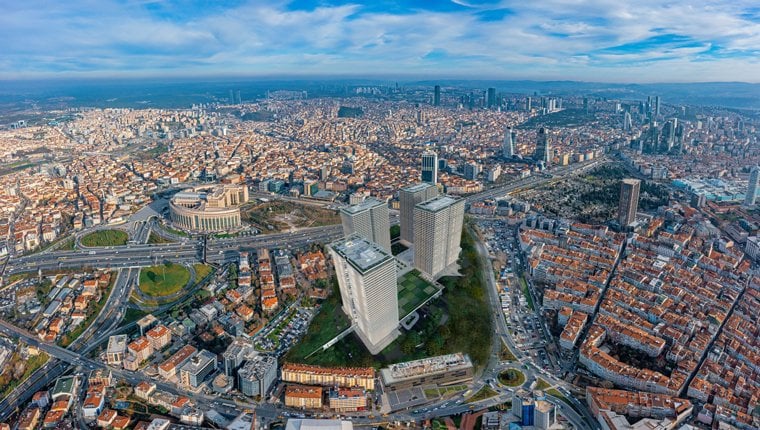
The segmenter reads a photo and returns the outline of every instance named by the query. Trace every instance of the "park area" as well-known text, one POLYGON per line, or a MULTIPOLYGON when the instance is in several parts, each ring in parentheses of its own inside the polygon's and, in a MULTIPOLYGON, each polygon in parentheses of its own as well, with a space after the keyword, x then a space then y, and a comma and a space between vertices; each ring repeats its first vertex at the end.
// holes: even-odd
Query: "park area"
POLYGON ((341 221, 337 211, 314 206, 310 206, 289 201, 279 201, 260 202, 244 213, 243 218, 262 232, 278 232, 301 228, 316 227, 339 224, 341 221))
POLYGON ((83 246, 90 247, 123 246, 128 242, 128 236, 126 232, 119 230, 99 230, 82 236, 80 241, 83 246))
MULTIPOLYGON (((445 286, 442 297, 420 308, 421 319, 410 331, 405 331, 378 355, 371 355, 355 334, 348 335, 326 350, 317 351, 321 346, 348 326, 348 321, 340 308, 340 297, 335 280, 332 295, 326 300, 310 326, 306 335, 286 356, 285 361, 334 367, 367 366, 378 368, 393 363, 449 353, 462 352, 468 354, 477 368, 483 366, 488 362, 492 337, 488 335, 473 336, 472 333, 488 333, 492 332, 490 315, 482 270, 473 239, 468 232, 463 232, 460 259, 460 276, 445 277, 439 281, 445 286)), ((405 309, 415 308, 414 303, 421 303, 425 298, 415 289, 422 286, 421 281, 434 288, 418 276, 408 274, 401 278, 399 296, 405 309)))
POLYGON ((155 297, 163 297, 172 295, 178 292, 187 284, 190 279, 190 271, 184 266, 168 262, 160 265, 143 268, 140 273, 139 284, 139 288, 142 293, 148 296, 155 297))
POLYGON ((427 281, 422 279, 418 270, 413 270, 403 275, 398 282, 398 295, 399 317, 403 319, 405 316, 409 315, 412 311, 426 300, 436 293, 438 289, 427 281))

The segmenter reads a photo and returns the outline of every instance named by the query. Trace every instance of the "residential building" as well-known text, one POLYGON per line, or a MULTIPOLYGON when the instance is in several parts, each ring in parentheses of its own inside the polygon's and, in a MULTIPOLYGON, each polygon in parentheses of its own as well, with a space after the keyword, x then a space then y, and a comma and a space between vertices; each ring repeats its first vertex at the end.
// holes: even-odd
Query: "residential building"
POLYGON ((437 277, 448 267, 455 263, 459 255, 465 203, 463 199, 454 196, 442 195, 418 204, 414 207, 414 267, 433 277, 437 277))
POLYGON ((376 354, 393 341, 399 334, 397 327, 399 322, 396 273, 396 262, 390 253, 373 242, 354 234, 347 238, 331 244, 329 248, 335 267, 341 294, 343 311, 347 314, 360 338, 371 353, 376 354))
POLYGON ((281 379, 285 382, 291 382, 300 384, 330 386, 357 387, 361 387, 366 390, 374 390, 375 386, 375 373, 374 369, 370 367, 362 368, 342 368, 324 367, 311 365, 291 363, 284 363, 281 369, 281 379))
POLYGON ((355 388, 350 388, 334 387, 330 389, 328 396, 328 404, 329 408, 338 412, 352 412, 365 410, 367 405, 367 396, 365 391, 359 387, 355 388))
POLYGON ((387 204, 376 199, 368 198, 360 203, 342 208, 340 212, 344 235, 348 236, 352 234, 356 234, 370 241, 375 243, 390 253, 391 252, 389 210, 387 204))
POLYGON ((289 407, 317 409, 322 407, 322 402, 323 392, 322 387, 314 386, 292 385, 287 385, 285 389, 285 405, 289 407))
POLYGON ((438 195, 438 187, 432 184, 424 182, 403 187, 399 191, 400 215, 400 240, 410 244, 414 243, 414 208, 417 204, 431 199, 438 195))

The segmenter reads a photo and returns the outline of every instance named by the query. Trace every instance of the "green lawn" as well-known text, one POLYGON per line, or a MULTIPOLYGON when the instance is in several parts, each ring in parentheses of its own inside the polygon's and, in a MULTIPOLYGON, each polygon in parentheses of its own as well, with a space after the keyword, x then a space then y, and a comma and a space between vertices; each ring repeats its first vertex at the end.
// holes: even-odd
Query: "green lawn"
POLYGON ((186 286, 190 278, 190 272, 184 266, 167 262, 165 264, 143 268, 140 273, 139 282, 139 288, 146 295, 154 297, 165 297, 176 293, 186 286))
POLYGON ((171 243, 175 242, 173 240, 165 238, 161 236, 154 232, 151 232, 148 239, 148 244, 156 244, 171 243))
POLYGON ((128 238, 127 233, 120 230, 100 230, 87 234, 81 238, 81 244, 88 247, 93 247, 116 246, 126 245, 128 238))
POLYGON ((540 378, 537 378, 535 389, 538 390, 544 390, 552 385, 548 383, 548 382, 540 378))
POLYGON ((499 374, 498 378, 500 383, 506 386, 513 387, 521 386, 525 382, 526 378, 524 374, 520 371, 515 369, 508 369, 499 374))
POLYGON ((145 316, 149 313, 141 310, 132 308, 127 308, 126 312, 122 321, 122 326, 136 321, 145 316))
POLYGON ((504 344, 502 344, 502 349, 500 355, 501 360, 506 361, 516 361, 516 358, 509 348, 504 344))
POLYGON ((490 398, 495 396, 499 393, 496 392, 488 386, 484 386, 474 395, 467 400, 467 403, 472 403, 490 398))
POLYGON ((331 350, 316 354, 320 359, 318 363, 304 358, 350 326, 348 318, 341 309, 341 299, 337 284, 337 279, 333 277, 330 282, 331 293, 329 297, 323 301, 318 314, 313 319, 305 336, 287 353, 285 361, 296 362, 306 362, 317 364, 329 365, 335 361, 335 365, 344 365, 351 358, 338 356, 332 358, 331 350))
POLYGON ((199 282, 207 276, 213 271, 213 267, 209 265, 205 264, 198 263, 193 265, 194 270, 196 274, 196 283, 199 282))
POLYGON ((403 318, 408 315, 418 306, 438 291, 436 287, 420 277, 419 271, 413 270, 404 275, 398 282, 398 297, 399 317, 403 318))

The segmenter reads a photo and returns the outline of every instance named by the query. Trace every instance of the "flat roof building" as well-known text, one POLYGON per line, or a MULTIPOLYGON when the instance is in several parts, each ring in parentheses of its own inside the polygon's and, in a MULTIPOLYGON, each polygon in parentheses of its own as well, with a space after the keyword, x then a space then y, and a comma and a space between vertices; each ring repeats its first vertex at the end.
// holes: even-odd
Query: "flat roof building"
POLYGON ((180 380, 183 385, 196 388, 202 384, 206 377, 216 369, 216 355, 206 350, 202 350, 197 354, 195 355, 180 368, 180 380))
POLYGON ((377 354, 398 336, 399 313, 398 306, 396 270, 396 263, 390 252, 360 236, 354 234, 343 240, 331 244, 329 248, 336 270, 342 301, 343 310, 349 317, 359 337, 372 354, 377 354))
POLYGON ((277 379, 277 357, 272 355, 257 354, 249 357, 238 371, 238 387, 239 391, 248 396, 260 396, 263 398, 269 391, 277 379))
POLYGON ((369 198, 357 204, 342 208, 340 212, 344 235, 348 236, 355 233, 368 240, 377 244, 388 252, 391 252, 389 210, 387 204, 376 199, 369 198))
POLYGON ((409 388, 428 384, 447 385, 462 383, 472 380, 473 374, 473 365, 468 355, 461 353, 450 354, 426 358, 412 361, 393 364, 380 370, 380 374, 383 384, 387 389, 394 390, 409 388))
POLYGON ((128 336, 124 334, 122 335, 118 335, 110 336, 107 347, 107 355, 106 357, 108 365, 121 366, 124 359, 127 347, 128 336))
POLYGON ((414 208, 414 267, 433 277, 437 277, 447 268, 456 263, 459 255, 463 222, 465 201, 460 198, 446 195, 442 195, 418 204, 414 208))
POLYGON ((429 183, 423 182, 403 187, 399 191, 400 227, 400 239, 408 244, 414 243, 414 207, 419 203, 432 199, 438 195, 438 189, 436 185, 429 183))

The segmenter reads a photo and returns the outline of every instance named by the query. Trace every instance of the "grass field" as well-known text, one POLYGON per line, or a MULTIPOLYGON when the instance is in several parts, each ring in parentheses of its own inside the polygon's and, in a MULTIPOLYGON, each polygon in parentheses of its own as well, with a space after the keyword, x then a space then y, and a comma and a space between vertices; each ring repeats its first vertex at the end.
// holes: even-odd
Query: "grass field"
POLYGON ((520 282, 522 286, 522 290, 527 302, 528 306, 531 310, 535 310, 532 296, 529 291, 529 288, 527 282, 523 276, 520 277, 520 282))
POLYGON ((549 387, 551 386, 548 382, 540 378, 537 378, 535 388, 537 390, 544 390, 549 387))
POLYGON ((117 246, 125 245, 128 241, 128 237, 127 233, 120 230, 100 230, 87 234, 81 238, 81 244, 88 247, 94 247, 117 246))
POLYGON ((173 240, 165 238, 164 237, 159 235, 154 232, 151 232, 148 239, 148 244, 156 244, 171 243, 175 242, 173 240))
POLYGON ((193 268, 196 274, 196 282, 199 282, 213 271, 213 267, 209 265, 205 264, 198 263, 193 265, 193 268))
POLYGON ((139 282, 139 288, 146 295, 154 297, 165 297, 176 293, 184 287, 188 282, 190 278, 190 272, 184 266, 167 262, 165 264, 143 268, 140 273, 139 282))
POLYGON ((419 271, 414 270, 404 275, 398 282, 398 295, 399 317, 403 318, 408 315, 418 306, 438 291, 438 289, 425 280, 420 277, 419 271))

